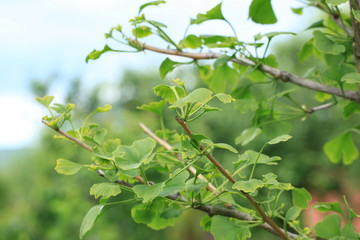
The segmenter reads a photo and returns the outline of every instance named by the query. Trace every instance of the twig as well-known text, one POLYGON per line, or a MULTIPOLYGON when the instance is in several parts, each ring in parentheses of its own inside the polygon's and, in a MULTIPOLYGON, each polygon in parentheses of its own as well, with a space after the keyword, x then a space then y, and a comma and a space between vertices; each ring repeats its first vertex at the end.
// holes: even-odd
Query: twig
MULTIPOLYGON (((257 69, 272 76, 274 79, 278 79, 284 82, 289 82, 294 84, 305 88, 322 92, 327 93, 341 97, 348 100, 360 102, 360 93, 353 91, 348 91, 350 90, 343 91, 339 88, 334 87, 315 82, 293 74, 267 65, 261 64, 257 69)), ((132 43, 141 46, 145 50, 147 50, 164 54, 171 55, 186 57, 196 60, 205 59, 215 59, 221 56, 223 54, 209 52, 207 53, 193 53, 159 48, 142 43, 134 39, 129 39, 132 43)), ((229 60, 233 62, 241 65, 252 66, 258 65, 253 61, 249 59, 242 57, 238 57, 229 60)))
POLYGON ((333 103, 328 103, 314 107, 310 109, 306 109, 304 110, 307 115, 309 115, 317 111, 332 107, 333 105, 334 107, 337 103, 335 102, 331 102, 333 103))
MULTIPOLYGON (((140 127, 142 128, 144 132, 152 138, 162 146, 169 151, 173 149, 173 148, 169 143, 155 135, 145 124, 141 123, 139 123, 140 127)), ((216 187, 207 180, 202 174, 198 174, 197 177, 198 179, 205 180, 207 183, 208 181, 207 189, 212 192, 216 195, 218 195, 218 193, 216 187)), ((197 171, 193 166, 189 166, 188 169, 189 172, 196 176, 197 171)), ((179 160, 182 161, 182 160, 179 154, 175 153, 172 154, 179 160)))
MULTIPOLYGON (((285 234, 265 212, 256 202, 254 198, 252 197, 247 193, 243 191, 240 191, 248 200, 255 208, 260 214, 263 220, 271 226, 275 234, 282 238, 283 239, 288 239, 288 238, 285 234)), ((214 165, 227 179, 233 183, 237 182, 215 158, 210 154, 206 155, 205 155, 214 165)), ((185 121, 177 117, 176 119, 177 121, 190 137, 192 136, 192 132, 187 125, 185 121)), ((203 151, 205 150, 203 146, 200 146, 200 150, 203 151)))
MULTIPOLYGON (((65 137, 73 142, 77 144, 85 149, 90 152, 93 152, 92 148, 88 145, 80 140, 73 137, 60 129, 56 129, 52 126, 47 123, 46 121, 42 120, 42 121, 44 124, 52 129, 65 137)), ((136 177, 132 177, 142 183, 144 183, 144 181, 142 177, 140 176, 134 176, 136 177)), ((97 170, 98 174, 103 177, 105 177, 104 172, 100 170, 97 170)))

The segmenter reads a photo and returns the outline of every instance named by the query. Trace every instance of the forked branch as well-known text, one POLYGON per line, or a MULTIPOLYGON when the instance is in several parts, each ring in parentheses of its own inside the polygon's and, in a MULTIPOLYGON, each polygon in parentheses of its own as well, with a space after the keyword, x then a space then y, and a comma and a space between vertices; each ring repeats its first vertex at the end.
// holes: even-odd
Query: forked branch
MULTIPOLYGON (((280 80, 284 82, 289 82, 296 85, 309 89, 334 95, 353 101, 360 102, 360 93, 358 92, 346 90, 344 92, 342 89, 312 81, 288 72, 263 64, 261 64, 257 69, 271 76, 275 79, 280 80)), ((145 44, 134 39, 129 39, 133 44, 139 46, 145 50, 147 50, 164 54, 177 56, 186 57, 196 60, 207 59, 215 59, 221 56, 223 54, 209 52, 207 53, 193 53, 159 48, 145 44)), ((253 61, 247 58, 243 57, 238 57, 230 60, 230 61, 241 65, 252 66, 254 67, 258 65, 253 61)))

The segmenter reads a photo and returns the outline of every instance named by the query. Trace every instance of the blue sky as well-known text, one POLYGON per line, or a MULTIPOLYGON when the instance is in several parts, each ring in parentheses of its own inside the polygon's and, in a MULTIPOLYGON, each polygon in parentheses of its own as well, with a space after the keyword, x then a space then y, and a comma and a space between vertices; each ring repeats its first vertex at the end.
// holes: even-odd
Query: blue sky
MULTIPOLYGON (((0 5, 0 107, 2 110, 0 120, 0 149, 14 148, 27 146, 31 146, 41 125, 40 121, 44 111, 35 101, 29 91, 29 80, 34 79, 45 79, 55 73, 59 75, 56 87, 50 93, 61 98, 61 87, 75 77, 81 77, 90 87, 100 82, 113 82, 125 68, 142 68, 157 67, 164 56, 148 54, 106 54, 101 59, 85 64, 85 56, 95 48, 100 50, 104 44, 104 33, 114 26, 120 24, 126 27, 128 20, 137 14, 138 6, 149 1, 137 0, 14 0, 9 1, 1 0, 0 5)), ((268 26, 257 25, 247 20, 247 11, 251 0, 224 0, 223 11, 225 17, 233 23, 240 39, 250 41, 254 35, 260 32, 264 33, 272 31, 291 31, 298 32, 302 30, 304 20, 308 15, 299 18, 291 12, 290 7, 296 7, 300 6, 299 2, 294 0, 281 0, 273 1, 275 10, 278 15, 279 24, 268 26)), ((169 0, 167 4, 149 8, 145 13, 148 17, 167 23, 169 27, 169 34, 178 41, 182 35, 190 17, 195 17, 197 13, 207 11, 221 1, 215 0, 169 0)), ((230 28, 224 27, 223 23, 215 21, 191 28, 189 32, 231 34, 230 28)))

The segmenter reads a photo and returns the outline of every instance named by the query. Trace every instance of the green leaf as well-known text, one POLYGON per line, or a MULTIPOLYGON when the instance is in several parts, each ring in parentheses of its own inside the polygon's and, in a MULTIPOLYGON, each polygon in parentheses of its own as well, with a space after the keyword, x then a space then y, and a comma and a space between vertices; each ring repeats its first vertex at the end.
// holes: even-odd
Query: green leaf
POLYGON ((102 144, 104 140, 106 135, 107 135, 108 131, 104 128, 97 130, 95 133, 93 138, 95 142, 99 144, 100 145, 102 144))
MULTIPOLYGON (((111 51, 116 51, 112 49, 107 45, 106 44, 102 50, 96 50, 96 49, 92 51, 92 52, 87 55, 86 59, 86 63, 88 63, 89 60, 95 60, 99 58, 103 53, 111 51)), ((120 50, 115 50, 118 51, 120 52, 120 50)))
POLYGON ((244 167, 245 166, 248 166, 254 164, 255 164, 257 158, 258 158, 257 163, 257 164, 276 165, 277 165, 277 161, 281 160, 281 158, 277 156, 273 157, 270 157, 264 154, 259 153, 252 150, 248 150, 243 154, 239 155, 238 160, 236 163, 236 164, 240 164, 245 163, 244 167))
POLYGON ((219 56, 214 63, 213 65, 215 69, 216 68, 225 64, 231 59, 234 57, 232 56, 230 56, 225 54, 220 56, 219 56))
POLYGON ((96 199, 99 197, 101 197, 105 199, 107 199, 112 196, 116 196, 121 193, 121 189, 119 185, 117 183, 103 182, 105 183, 94 184, 90 189, 90 195, 94 195, 96 199))
POLYGON ((225 217, 221 216, 214 216, 213 218, 212 216, 212 221, 210 231, 210 233, 214 236, 215 240, 245 240, 251 237, 251 233, 247 224, 239 221, 234 220, 232 221, 229 219, 225 217))
POLYGON ((252 180, 243 181, 239 181, 233 184, 232 188, 241 191, 248 192, 246 193, 255 192, 258 188, 262 188, 264 185, 265 184, 261 181, 257 179, 250 179, 252 180))
POLYGON ((91 230, 97 218, 100 216, 105 205, 96 205, 90 209, 85 216, 81 224, 79 237, 80 237, 81 240, 87 232, 91 230))
POLYGON ((142 139, 136 141, 130 146, 121 145, 114 151, 115 161, 116 165, 120 168, 124 170, 136 169, 137 168, 142 164, 149 160, 150 156, 151 156, 152 152, 156 146, 156 141, 149 137, 148 138, 142 139))
POLYGON ((140 6, 138 14, 140 15, 141 11, 145 8, 149 6, 154 6, 164 3, 166 3, 166 1, 151 1, 153 2, 146 3, 140 6))
POLYGON ((206 21, 211 20, 217 19, 221 20, 225 20, 225 19, 222 13, 221 8, 222 3, 220 3, 210 10, 205 13, 207 14, 198 14, 196 18, 197 19, 191 19, 190 24, 199 24, 206 21))
POLYGON ((360 83, 360 74, 356 72, 352 72, 354 73, 349 73, 345 75, 341 78, 341 81, 344 82, 351 84, 356 83, 360 83))
POLYGON ((301 49, 298 53, 298 59, 300 63, 301 63, 308 59, 311 55, 313 51, 313 42, 314 41, 310 40, 308 41, 303 45, 301 49))
POLYGON ((179 99, 168 108, 179 108, 184 107, 188 104, 194 104, 194 109, 198 108, 198 107, 203 105, 210 101, 212 97, 212 91, 208 90, 210 89, 202 88, 198 88, 193 91, 186 96, 179 99))
POLYGON ((279 136, 267 142, 267 144, 274 145, 272 144, 277 144, 281 142, 285 142, 292 138, 292 136, 288 135, 283 135, 279 136))
MULTIPOLYGON (((171 178, 165 182, 165 185, 160 195, 161 196, 165 197, 169 195, 175 194, 183 190, 185 186, 185 182, 188 178, 189 177, 189 173, 186 171, 184 171, 175 176, 176 177, 171 178)), ((177 174, 177 171, 175 171, 174 174, 177 174)))
POLYGON ((285 222, 287 222, 297 219, 300 214, 302 210, 301 208, 294 206, 295 207, 291 207, 286 213, 285 218, 285 222))
POLYGON ((339 203, 337 202, 332 203, 326 202, 320 202, 313 206, 315 207, 312 208, 316 209, 321 212, 327 212, 331 211, 339 213, 343 215, 343 212, 339 203))
POLYGON ((219 148, 225 149, 230 151, 234 153, 238 153, 238 152, 235 148, 228 144, 222 143, 214 143, 213 146, 219 148))
POLYGON ((161 78, 165 78, 167 74, 171 72, 177 67, 186 64, 190 64, 188 63, 184 63, 172 61, 171 59, 167 58, 161 63, 161 64, 159 69, 161 78))
POLYGON ((201 47, 202 45, 202 43, 201 38, 200 38, 196 36, 191 34, 191 35, 186 36, 186 38, 182 40, 180 44, 183 48, 187 48, 196 49, 201 47))
POLYGON ((103 107, 98 107, 95 111, 95 113, 99 113, 106 112, 112 109, 112 106, 108 104, 107 104, 103 107))
POLYGON ((286 190, 286 191, 294 189, 294 187, 289 183, 284 183, 278 182, 276 179, 277 177, 278 176, 273 173, 268 173, 264 175, 263 176, 262 182, 263 181, 265 186, 269 189, 275 189, 282 190, 286 190))
POLYGON ((351 9, 352 11, 352 13, 355 19, 359 22, 360 22, 360 10, 357 10, 353 8, 351 9))
POLYGON ((160 217, 166 219, 170 219, 179 217, 182 213, 183 212, 183 208, 170 208, 166 209, 163 213, 161 213, 160 217))
POLYGON ((336 6, 347 2, 349 0, 326 0, 326 3, 331 5, 336 6))
POLYGON ((303 11, 303 8, 291 8, 291 9, 293 12, 294 13, 298 15, 302 15, 303 11))
POLYGON ((45 96, 43 97, 36 97, 36 100, 41 104, 47 108, 49 108, 50 105, 54 98, 54 96, 45 96))
POLYGON ((163 189, 165 184, 162 182, 163 183, 158 183, 150 186, 148 185, 138 185, 132 188, 135 193, 139 198, 143 199, 142 203, 146 203, 153 200, 154 199, 159 196, 163 189))
POLYGON ((271 4, 271 0, 253 0, 250 6, 249 11, 249 18, 256 23, 263 24, 273 24, 277 22, 277 19, 274 12, 271 4))
POLYGON ((139 26, 135 28, 132 31, 133 35, 137 38, 143 38, 153 34, 153 33, 150 27, 144 26, 139 26))
MULTIPOLYGON (((211 74, 210 75, 206 77, 202 77, 202 79, 209 87, 209 88, 215 92, 226 92, 228 88, 229 89, 233 89, 233 87, 237 84, 240 79, 240 74, 234 69, 228 66, 228 64, 224 64, 215 68, 213 72, 208 72, 211 74)), ((199 71, 203 71, 203 69, 199 67, 199 71)))
POLYGON ((231 95, 223 93, 217 93, 219 94, 215 94, 214 97, 216 97, 222 102, 225 104, 230 103, 234 101, 235 101, 235 99, 231 97, 231 95))
POLYGON ((317 237, 326 238, 324 239, 329 239, 333 237, 341 235, 340 234, 341 220, 340 216, 336 214, 332 214, 327 216, 321 221, 315 225, 314 230, 317 237))
POLYGON ((309 192, 304 188, 296 188, 292 190, 292 198, 294 206, 296 206, 302 209, 304 209, 308 208, 308 203, 311 199, 311 196, 309 192))
POLYGON ((141 204, 135 205, 131 210, 131 215, 135 222, 138 223, 142 223, 155 230, 158 230, 163 229, 169 226, 174 226, 177 219, 175 217, 167 219, 160 217, 161 215, 168 207, 164 200, 163 200, 159 198, 153 200, 151 203, 141 204))
MULTIPOLYGON (((356 69, 353 65, 342 63, 335 62, 328 66, 328 67, 324 73, 323 71, 323 77, 330 81, 334 81, 340 83, 338 84, 342 84, 343 82, 343 77, 351 73, 353 73, 349 76, 353 76, 356 71, 356 69)), ((345 80, 347 78, 346 76, 345 80)))
POLYGON ((245 129, 241 134, 241 135, 236 138, 235 141, 236 144, 241 144, 241 146, 244 146, 252 141, 259 135, 263 132, 262 131, 260 128, 256 127, 250 127, 252 128, 245 129))
POLYGON ((314 46, 321 52, 326 54, 330 54, 337 55, 346 51, 345 46, 338 44, 329 38, 322 32, 318 30, 317 30, 313 32, 314 40, 314 46))
POLYGON ((153 88, 156 95, 161 97, 165 100, 170 104, 172 104, 178 100, 178 99, 186 96, 186 93, 184 89, 176 86, 171 86, 165 85, 161 84, 163 85, 159 85, 153 88))
POLYGON ((142 105, 136 108, 139 109, 144 110, 155 113, 156 114, 160 116, 162 115, 163 110, 166 105, 166 101, 164 100, 162 100, 158 102, 151 102, 147 104, 142 105))
POLYGON ((359 103, 355 102, 350 102, 350 103, 346 105, 343 109, 343 115, 344 119, 348 119, 354 112, 358 112, 360 109, 359 103))
POLYGON ((325 153, 332 163, 339 163, 342 158, 343 162, 343 163, 347 165, 352 163, 355 159, 357 159, 359 155, 358 151, 349 132, 346 132, 329 141, 324 145, 324 149, 325 153))
POLYGON ((55 169, 57 173, 67 175, 71 175, 75 174, 81 169, 84 167, 83 165, 66 160, 67 159, 58 159, 57 162, 55 169))

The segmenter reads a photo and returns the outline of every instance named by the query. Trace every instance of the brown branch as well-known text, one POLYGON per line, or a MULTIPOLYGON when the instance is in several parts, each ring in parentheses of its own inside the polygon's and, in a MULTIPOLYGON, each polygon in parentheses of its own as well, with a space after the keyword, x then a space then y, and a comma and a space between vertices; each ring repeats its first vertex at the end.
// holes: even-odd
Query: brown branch
MULTIPOLYGON (((210 216, 218 215, 221 216, 234 218, 239 220, 254 221, 258 221, 249 215, 239 211, 234 207, 230 208, 222 208, 214 206, 205 205, 201 205, 196 207, 195 208, 195 209, 200 210, 207 213, 210 216)), ((276 235, 278 235, 271 226, 267 223, 262 223, 264 224, 259 225, 259 227, 276 235)), ((294 238, 299 237, 298 235, 290 232, 287 232, 287 234, 290 238, 294 238)), ((284 235, 285 234, 284 230, 280 228, 284 235)))
MULTIPOLYGON (((261 71, 270 75, 274 78, 280 80, 284 82, 289 82, 294 84, 305 88, 322 92, 338 96, 348 100, 360 102, 360 95, 358 92, 346 90, 347 91, 343 91, 339 88, 322 84, 317 82, 311 81, 302 77, 293 74, 267 65, 262 64, 257 68, 261 71)), ((147 50, 164 54, 171 55, 186 57, 196 60, 207 59, 216 59, 223 54, 209 52, 207 53, 198 53, 182 52, 174 50, 167 49, 163 49, 148 45, 140 42, 134 39, 129 39, 132 43, 141 46, 145 50, 147 50)), ((255 67, 257 64, 251 60, 243 57, 239 57, 229 60, 235 63, 242 65, 251 66, 255 67)))
MULTIPOLYGON (((57 129, 47 123, 46 121, 42 120, 42 121, 44 124, 52 129, 65 137, 73 142, 77 144, 85 149, 90 152, 93 152, 92 148, 90 146, 83 142, 78 139, 77 139, 65 132, 60 129, 57 129)), ((144 181, 142 177, 140 176, 134 176, 136 177, 132 177, 142 183, 144 183, 144 181)), ((103 177, 105 177, 104 172, 101 170, 97 170, 98 174, 103 177)))
POLYGON ((333 106, 334 106, 338 103, 334 102, 329 103, 324 104, 308 109, 306 109, 304 110, 307 115, 309 115, 317 111, 332 107, 333 106))
POLYGON ((360 24, 354 17, 352 13, 352 9, 357 10, 359 10, 360 8, 360 1, 358 0, 350 0, 350 11, 353 29, 353 40, 354 56, 356 64, 357 70, 359 73, 360 71, 360 24))
MULTIPOLYGON (((264 221, 265 222, 269 224, 272 228, 275 234, 281 238, 286 240, 288 238, 285 234, 265 212, 256 202, 254 198, 247 193, 243 191, 240 191, 248 200, 255 208, 259 213, 264 221)), ((205 155, 213 164, 227 179, 233 183, 237 182, 226 170, 211 154, 206 154, 208 155, 205 155)), ((177 121, 190 137, 192 136, 192 132, 187 125, 185 121, 179 118, 176 118, 177 121)), ((203 151, 205 150, 203 146, 200 146, 200 150, 203 151)))

